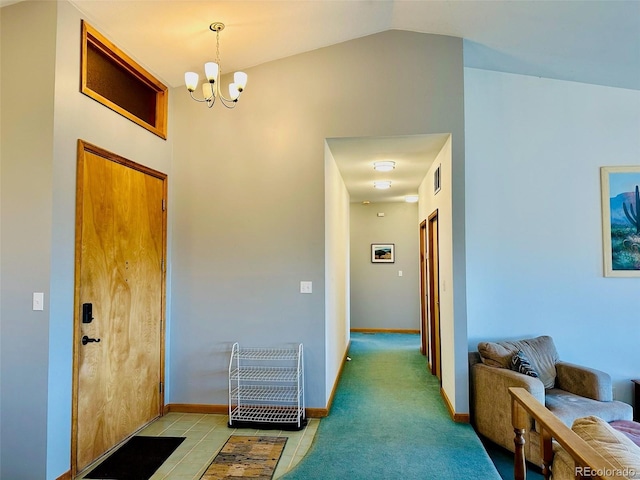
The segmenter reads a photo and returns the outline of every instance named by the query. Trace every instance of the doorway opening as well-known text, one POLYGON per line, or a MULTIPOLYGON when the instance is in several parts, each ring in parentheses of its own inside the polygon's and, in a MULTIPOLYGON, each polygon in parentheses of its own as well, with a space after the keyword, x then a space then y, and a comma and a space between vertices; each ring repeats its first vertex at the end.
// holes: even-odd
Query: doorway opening
POLYGON ((442 382, 441 353, 440 316, 439 261, 438 211, 436 210, 428 217, 428 280, 430 348, 431 346, 430 365, 431 373, 437 377, 440 382, 442 382))

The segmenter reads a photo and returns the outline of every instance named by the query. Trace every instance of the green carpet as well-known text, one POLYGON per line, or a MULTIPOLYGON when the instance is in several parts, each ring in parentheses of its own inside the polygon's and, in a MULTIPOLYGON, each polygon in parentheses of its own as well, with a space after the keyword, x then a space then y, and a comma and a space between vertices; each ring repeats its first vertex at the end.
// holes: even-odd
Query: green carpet
POLYGON ((352 360, 346 363, 329 416, 321 421, 313 444, 309 452, 293 471, 282 477, 287 480, 334 479, 364 480, 383 479, 421 479, 454 480, 465 479, 500 480, 498 473, 470 424, 455 424, 450 418, 440 395, 438 380, 426 371, 426 361, 419 351, 419 336, 408 334, 364 334, 354 333, 349 354, 352 360))
MULTIPOLYGON (((484 446, 491 459, 503 480, 513 480, 514 476, 514 454, 506 449, 486 439, 481 438, 484 446)), ((544 480, 544 477, 541 473, 540 469, 527 462, 527 472, 526 476, 527 480, 544 480)))

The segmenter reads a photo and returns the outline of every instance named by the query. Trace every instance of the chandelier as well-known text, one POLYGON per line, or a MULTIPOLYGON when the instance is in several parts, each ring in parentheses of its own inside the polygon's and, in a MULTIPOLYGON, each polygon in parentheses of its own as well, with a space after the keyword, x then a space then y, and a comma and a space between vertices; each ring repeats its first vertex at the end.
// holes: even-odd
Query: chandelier
POLYGON ((210 30, 216 32, 216 57, 215 62, 208 62, 204 65, 206 80, 202 85, 203 99, 196 98, 193 93, 197 88, 199 81, 199 75, 194 72, 185 72, 185 85, 190 94, 191 98, 199 102, 204 102, 210 109, 215 103, 218 97, 221 103, 228 108, 235 108, 239 97, 245 88, 247 80, 247 74, 239 71, 234 73, 234 82, 229 85, 229 99, 222 94, 220 87, 220 68, 219 41, 220 31, 224 29, 225 25, 220 22, 215 22, 210 25, 210 30))

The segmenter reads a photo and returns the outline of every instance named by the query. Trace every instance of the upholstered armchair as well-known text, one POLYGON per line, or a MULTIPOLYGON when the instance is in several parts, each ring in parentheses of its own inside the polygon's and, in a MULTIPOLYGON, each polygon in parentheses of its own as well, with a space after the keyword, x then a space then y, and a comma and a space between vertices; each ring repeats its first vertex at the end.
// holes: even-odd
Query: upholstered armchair
MULTIPOLYGON (((560 361, 558 353, 550 335, 530 339, 494 343, 485 341, 478 344, 478 352, 470 352, 471 410, 472 420, 478 433, 510 451, 514 451, 514 435, 511 419, 511 400, 508 387, 523 387, 570 428, 576 418, 594 415, 608 422, 619 420, 631 420, 633 415, 632 407, 625 403, 613 400, 611 377, 604 372, 560 361)), ((540 439, 533 420, 525 435, 525 458, 536 465, 541 465, 540 439)))

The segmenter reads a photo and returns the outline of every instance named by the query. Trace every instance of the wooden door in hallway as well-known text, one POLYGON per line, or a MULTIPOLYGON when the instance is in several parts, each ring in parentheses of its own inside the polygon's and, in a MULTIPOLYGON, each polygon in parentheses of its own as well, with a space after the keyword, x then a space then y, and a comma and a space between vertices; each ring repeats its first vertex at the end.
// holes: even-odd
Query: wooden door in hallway
POLYGON ((429 320, 431 359, 431 372, 442 382, 441 367, 440 303, 439 280, 439 253, 438 220, 438 211, 436 210, 428 217, 428 257, 429 313, 429 320))
MULTIPOLYGON (((420 265, 420 293, 421 321, 420 325, 421 339, 421 354, 429 356, 428 328, 428 309, 427 304, 428 300, 427 289, 428 282, 427 255, 426 247, 427 243, 426 238, 427 224, 426 220, 420 224, 419 243, 420 253, 419 251, 420 265)), ((430 357, 429 359, 429 366, 430 364, 430 357)))
POLYGON ((76 474, 97 458, 161 414, 163 406, 165 272, 164 265, 166 237, 166 175, 142 166, 79 140, 77 174, 75 293, 72 440, 72 474, 76 474))

